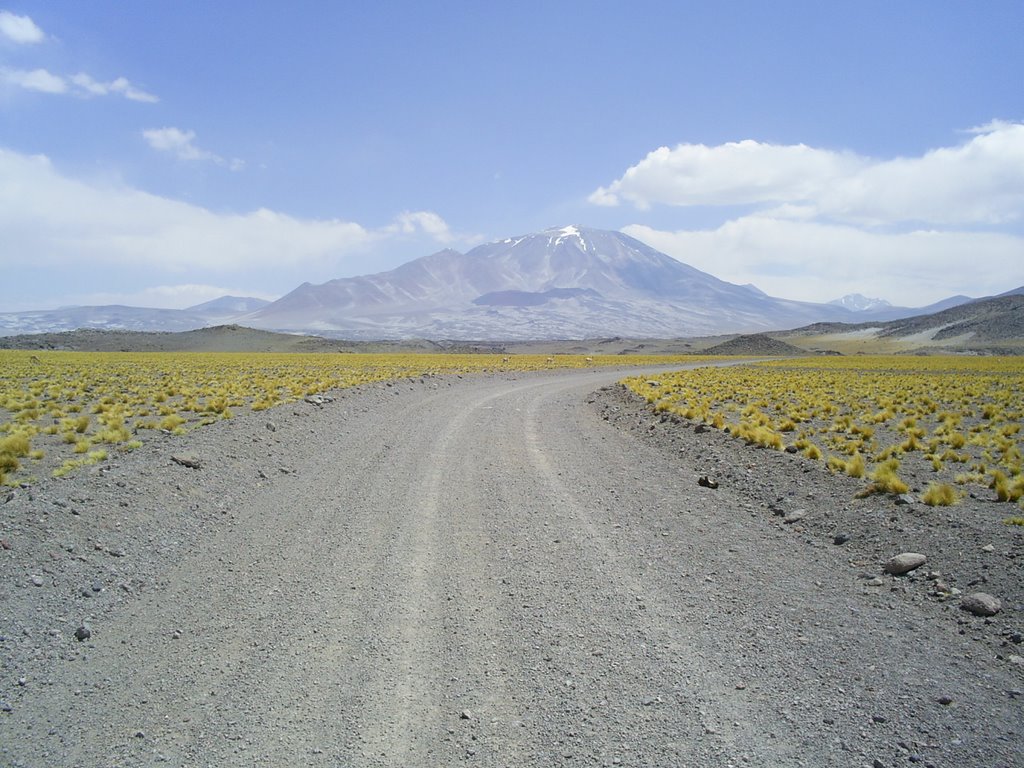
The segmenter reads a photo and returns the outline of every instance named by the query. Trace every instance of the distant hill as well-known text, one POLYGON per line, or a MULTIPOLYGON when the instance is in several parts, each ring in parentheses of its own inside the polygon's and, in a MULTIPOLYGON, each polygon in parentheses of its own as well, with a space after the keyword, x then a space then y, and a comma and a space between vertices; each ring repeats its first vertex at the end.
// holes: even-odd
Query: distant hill
POLYGON ((33 333, 51 333, 83 329, 147 332, 175 332, 192 330, 228 322, 239 315, 254 311, 270 302, 261 299, 227 296, 186 309, 172 309, 137 307, 121 305, 85 306, 62 307, 54 310, 40 310, 11 313, 0 313, 0 336, 33 333))
POLYGON ((212 318, 222 317, 226 318, 235 317, 255 311, 271 303, 269 300, 250 297, 241 297, 227 295, 187 308, 184 312, 212 318))
MULTIPOLYGON (((49 333, 0 336, 0 349, 117 352, 163 352, 302 353, 385 353, 398 352, 507 353, 506 347, 478 344, 438 343, 426 340, 380 341, 352 341, 297 334, 284 334, 232 325, 222 325, 181 332, 148 332, 90 329, 49 333)), ((541 352, 548 354, 561 348, 541 352)))
POLYGON ((890 351, 966 351, 1024 353, 1024 286, 999 296, 975 300, 926 315, 884 322, 846 323, 818 323, 775 335, 779 338, 799 343, 813 337, 815 346, 837 348, 854 344, 865 347, 873 344, 880 349, 890 351))
POLYGON ((1024 338, 1024 296, 1018 292, 959 305, 933 314, 896 321, 884 324, 884 331, 879 335, 892 337, 923 336, 937 340, 950 339, 967 335, 975 342, 996 342, 1024 338))
POLYGON ((700 354, 719 355, 770 356, 798 356, 807 354, 806 350, 765 334, 754 334, 750 335, 741 335, 702 350, 700 354))
POLYGON ((348 351, 352 346, 345 342, 306 336, 275 333, 232 325, 226 325, 179 332, 147 332, 87 329, 54 333, 15 335, 0 338, 0 348, 12 349, 125 352, 317 352, 348 351))

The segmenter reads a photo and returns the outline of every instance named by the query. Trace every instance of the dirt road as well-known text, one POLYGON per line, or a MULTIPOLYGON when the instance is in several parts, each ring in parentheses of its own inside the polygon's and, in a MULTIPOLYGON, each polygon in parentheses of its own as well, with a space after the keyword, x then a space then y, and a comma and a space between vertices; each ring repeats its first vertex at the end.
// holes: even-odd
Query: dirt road
MULTIPOLYGON (((129 559, 158 562, 158 574, 144 587, 99 608, 108 588, 50 618, 42 591, 73 592, 93 557, 56 559, 42 588, 22 581, 4 591, 5 714, 0 715, 0 761, 19 765, 622 766, 987 766, 1024 764, 1019 675, 989 663, 957 625, 912 602, 869 597, 839 547, 781 533, 760 511, 747 508, 740 491, 701 489, 693 457, 673 460, 603 421, 589 394, 623 374, 587 371, 402 384, 211 427, 186 440, 203 464, 197 471, 166 461, 179 444, 140 450, 78 492, 79 520, 121 508, 130 517, 96 525, 126 551, 101 562, 124 573, 129 559), (84 615, 93 636, 81 643, 68 634, 84 615)), ((48 495, 75 496, 57 483, 22 505, 25 516, 48 495)))

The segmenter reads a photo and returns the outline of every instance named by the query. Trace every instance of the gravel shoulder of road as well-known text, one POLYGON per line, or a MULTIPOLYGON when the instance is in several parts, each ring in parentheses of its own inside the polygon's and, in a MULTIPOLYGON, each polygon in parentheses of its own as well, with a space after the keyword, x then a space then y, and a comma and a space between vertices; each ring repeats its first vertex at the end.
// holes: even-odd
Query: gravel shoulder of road
POLYGON ((692 476, 695 484, 704 476, 739 505, 737 512, 755 511, 772 522, 781 533, 828 542, 840 549, 868 587, 896 593, 903 599, 926 604, 990 649, 996 660, 1024 669, 1024 527, 1003 522, 1019 512, 1015 504, 997 502, 994 493, 967 496, 953 506, 926 506, 919 498, 929 478, 907 474, 911 492, 902 495, 886 494, 856 498, 869 482, 830 471, 823 461, 745 443, 723 431, 671 416, 655 413, 651 406, 620 384, 603 388, 588 399, 603 419, 655 449, 692 476), (1002 603, 999 615, 978 617, 960 609, 965 595, 979 592, 990 594, 1002 603), (887 573, 884 566, 892 557, 908 552, 926 555, 924 564, 901 576, 887 573))

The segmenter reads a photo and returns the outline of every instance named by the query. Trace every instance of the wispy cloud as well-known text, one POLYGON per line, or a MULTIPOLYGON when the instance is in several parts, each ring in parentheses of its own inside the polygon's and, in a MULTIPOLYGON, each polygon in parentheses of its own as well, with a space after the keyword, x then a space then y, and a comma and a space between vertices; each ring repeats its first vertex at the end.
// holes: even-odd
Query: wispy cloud
POLYGON ((157 97, 134 86, 130 81, 123 77, 119 77, 109 82, 99 82, 86 73, 79 73, 70 77, 70 81, 84 93, 95 96, 104 96, 112 94, 119 94, 130 100, 148 103, 155 103, 159 101, 157 97))
POLYGON ((630 203, 642 210, 656 204, 672 206, 719 205, 783 205, 778 214, 817 217, 869 225, 886 225, 913 222, 940 225, 997 224, 1021 220, 1024 215, 1024 123, 995 121, 973 129, 971 139, 957 146, 934 149, 918 157, 904 157, 882 160, 801 145, 773 145, 750 140, 713 146, 687 144, 656 149, 610 184, 594 191, 588 199, 597 206, 630 203))
POLYGON ((20 16, 6 10, 0 10, 0 37, 18 44, 34 44, 42 42, 45 36, 42 30, 27 16, 20 16))
POLYGON ((45 69, 24 70, 5 67, 0 67, 0 83, 28 90, 52 94, 63 94, 68 92, 68 83, 64 78, 53 74, 45 69))
POLYGON ((436 213, 429 211, 404 211, 397 216, 393 222, 382 230, 385 234, 395 234, 410 235, 425 234, 437 243, 448 245, 457 243, 461 245, 469 245, 481 242, 484 238, 478 235, 459 233, 454 233, 444 219, 436 213))
POLYGON ((244 161, 236 158, 228 160, 210 151, 198 147, 195 142, 196 135, 194 131, 181 129, 174 127, 144 130, 143 135, 149 145, 154 149, 172 154, 182 161, 206 161, 235 170, 241 170, 245 165, 244 161))
POLYGON ((101 82, 84 73, 79 73, 67 78, 42 68, 29 70, 0 67, 0 82, 27 90, 51 94, 67 94, 85 98, 100 96, 119 95, 134 102, 157 103, 159 98, 135 86, 125 78, 121 77, 109 82, 101 82))
MULTIPOLYGON (((47 94, 66 94, 84 98, 113 95, 120 96, 132 101, 154 103, 159 101, 158 97, 136 86, 123 76, 110 81, 101 81, 84 72, 68 76, 54 73, 44 68, 22 69, 4 66, 0 68, 0 84, 47 94)), ((8 11, 0 11, 0 41, 6 40, 19 44, 31 44, 43 42, 46 36, 30 17, 16 15, 8 11)))

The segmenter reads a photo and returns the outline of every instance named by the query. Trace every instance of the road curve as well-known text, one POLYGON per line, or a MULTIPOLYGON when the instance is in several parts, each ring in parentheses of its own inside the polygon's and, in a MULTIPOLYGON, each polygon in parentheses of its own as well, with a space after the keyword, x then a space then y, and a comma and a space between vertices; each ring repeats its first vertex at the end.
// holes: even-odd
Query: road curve
MULTIPOLYGON (((667 458, 606 424, 586 402, 589 393, 623 374, 594 370, 456 381, 454 386, 394 386, 364 409, 354 400, 328 404, 310 418, 279 424, 276 449, 293 469, 253 488, 239 488, 233 521, 186 551, 162 581, 97 627, 88 656, 56 666, 49 684, 2 726, 13 765, 605 766, 862 765, 904 763, 916 745, 956 740, 963 709, 944 720, 916 718, 942 691, 955 691, 958 702, 991 702, 995 681, 978 679, 962 656, 962 640, 909 605, 897 608, 868 601, 836 548, 815 548, 732 506, 737 498, 696 487, 696 469, 667 458)), ((1019 712, 1013 704, 985 705, 995 752, 976 754, 1021 754, 1013 735, 1019 712)), ((205 450, 249 462, 265 445, 229 425, 205 450)))

